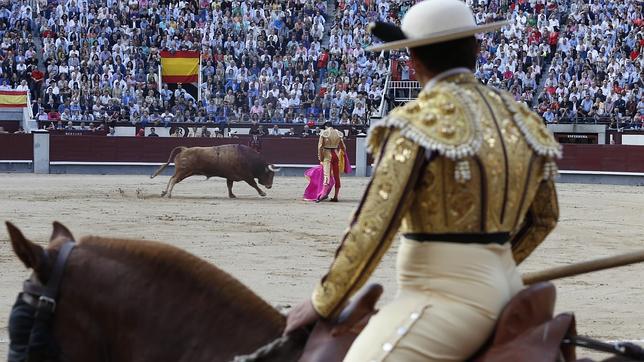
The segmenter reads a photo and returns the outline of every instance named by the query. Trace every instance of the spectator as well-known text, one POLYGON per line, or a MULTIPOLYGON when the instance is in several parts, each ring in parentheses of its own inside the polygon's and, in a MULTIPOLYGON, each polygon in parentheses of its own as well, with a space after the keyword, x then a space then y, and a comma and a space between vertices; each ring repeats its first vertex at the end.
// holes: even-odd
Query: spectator
POLYGON ((157 135, 156 132, 156 131, 154 127, 153 126, 150 130, 150 134, 149 132, 148 137, 159 137, 158 133, 157 135))

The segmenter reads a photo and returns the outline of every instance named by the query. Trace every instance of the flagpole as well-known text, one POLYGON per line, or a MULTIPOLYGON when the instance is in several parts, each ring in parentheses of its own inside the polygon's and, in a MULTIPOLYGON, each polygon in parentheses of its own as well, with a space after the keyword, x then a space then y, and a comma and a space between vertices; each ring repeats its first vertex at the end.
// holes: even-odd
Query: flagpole
POLYGON ((158 68, 158 90, 160 94, 160 98, 161 97, 162 83, 162 75, 161 66, 159 63, 158 68))
POLYGON ((198 101, 201 101, 201 95, 202 89, 201 91, 202 75, 202 56, 200 52, 199 56, 199 60, 198 79, 198 101))

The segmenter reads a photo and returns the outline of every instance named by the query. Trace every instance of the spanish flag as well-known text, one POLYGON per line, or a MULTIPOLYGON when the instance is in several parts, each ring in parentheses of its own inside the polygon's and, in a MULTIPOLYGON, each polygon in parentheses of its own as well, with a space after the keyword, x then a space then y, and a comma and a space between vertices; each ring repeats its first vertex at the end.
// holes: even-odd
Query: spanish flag
POLYGON ((5 90, 0 90, 0 108, 10 108, 27 107, 27 91, 5 90))
POLYGON ((198 51, 178 51, 174 52, 166 51, 160 51, 161 58, 162 78, 163 83, 197 83, 199 70, 200 54, 198 51))

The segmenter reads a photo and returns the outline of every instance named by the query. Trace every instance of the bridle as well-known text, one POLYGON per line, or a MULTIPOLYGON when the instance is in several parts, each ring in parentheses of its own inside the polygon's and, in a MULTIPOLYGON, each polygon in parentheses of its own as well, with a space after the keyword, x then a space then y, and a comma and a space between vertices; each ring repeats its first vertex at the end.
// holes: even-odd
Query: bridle
MULTIPOLYGON (((67 260, 76 245, 75 241, 68 240, 60 248, 47 283, 43 285, 34 275, 23 283, 23 290, 19 294, 11 312, 9 324, 10 344, 9 349, 8 362, 59 361, 58 349, 53 336, 53 318, 56 307, 60 285, 67 260)), ((45 256, 49 255, 45 249, 45 256)))

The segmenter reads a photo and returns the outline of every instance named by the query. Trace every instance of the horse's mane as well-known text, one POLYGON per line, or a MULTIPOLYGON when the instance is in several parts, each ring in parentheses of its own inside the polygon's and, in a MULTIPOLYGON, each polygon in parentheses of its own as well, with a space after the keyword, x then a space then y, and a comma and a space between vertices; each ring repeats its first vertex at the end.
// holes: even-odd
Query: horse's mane
POLYGON ((118 260, 132 260, 133 265, 145 265, 193 284, 205 290, 213 290, 224 299, 244 302, 235 304, 239 307, 255 315, 261 313, 273 319, 275 323, 283 325, 285 318, 274 308, 234 277, 210 263, 187 252, 171 245, 150 241, 105 238, 94 236, 82 237, 78 245, 82 248, 97 252, 99 255, 118 260))

